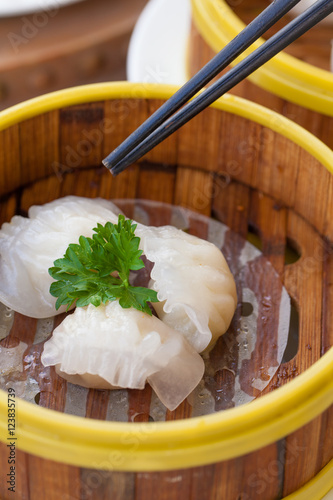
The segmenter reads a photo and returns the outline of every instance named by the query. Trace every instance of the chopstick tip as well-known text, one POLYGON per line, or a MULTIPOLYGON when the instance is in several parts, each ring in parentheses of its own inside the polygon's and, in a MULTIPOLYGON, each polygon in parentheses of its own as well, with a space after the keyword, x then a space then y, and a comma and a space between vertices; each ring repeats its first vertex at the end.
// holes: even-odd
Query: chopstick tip
POLYGON ((108 158, 110 157, 106 157, 106 158, 102 160, 102 164, 108 169, 111 170, 112 168, 112 164, 109 160, 108 158))
POLYGON ((119 174, 118 173, 116 170, 114 164, 113 166, 111 162, 109 162, 108 158, 104 158, 106 159, 102 160, 102 164, 109 170, 114 177, 119 174))

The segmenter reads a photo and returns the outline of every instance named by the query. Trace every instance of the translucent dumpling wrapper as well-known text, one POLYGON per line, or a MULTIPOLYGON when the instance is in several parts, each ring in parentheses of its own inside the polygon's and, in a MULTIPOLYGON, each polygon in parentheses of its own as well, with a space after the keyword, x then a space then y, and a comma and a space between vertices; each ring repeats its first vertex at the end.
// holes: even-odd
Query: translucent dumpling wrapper
POLYGON ((98 222, 104 224, 108 221, 117 224, 119 209, 111 202, 100 198, 92 199, 73 196, 68 196, 40 206, 32 206, 28 212, 28 218, 20 216, 14 216, 10 223, 4 223, 0 231, 0 301, 14 310, 30 317, 45 318, 64 311, 64 306, 56 312, 55 306, 56 298, 50 295, 49 289, 53 280, 48 273, 48 268, 52 266, 54 261, 63 256, 69 244, 78 242, 79 235, 91 236, 98 222))
POLYGON ((73 314, 67 316, 61 324, 55 329, 51 338, 45 344, 41 359, 44 366, 55 366, 57 373, 70 382, 91 388, 108 389, 124 388, 143 389, 147 381, 151 385, 164 405, 171 410, 175 409, 192 391, 199 384, 204 372, 204 363, 201 357, 180 334, 155 317, 132 308, 123 309, 117 300, 97 307, 92 305, 76 308, 73 314))
POLYGON ((236 285, 223 254, 214 244, 184 232, 172 226, 148 227, 139 224, 135 232, 141 239, 140 246, 148 260, 155 264, 151 272, 151 280, 150 287, 157 291, 159 302, 153 305, 160 319, 173 328, 181 332, 196 350, 200 352, 214 345, 218 337, 226 332, 232 319, 237 304, 236 285))

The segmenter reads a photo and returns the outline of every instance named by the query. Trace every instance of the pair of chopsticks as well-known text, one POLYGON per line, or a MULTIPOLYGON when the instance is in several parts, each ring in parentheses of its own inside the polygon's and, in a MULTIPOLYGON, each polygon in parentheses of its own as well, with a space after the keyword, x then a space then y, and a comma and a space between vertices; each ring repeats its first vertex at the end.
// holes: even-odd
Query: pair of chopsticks
POLYGON ((327 16, 333 12, 333 0, 317 0, 313 5, 283 28, 225 74, 221 78, 192 99, 206 84, 216 76, 301 0, 275 0, 263 11, 208 63, 186 83, 104 160, 103 164, 110 169, 113 175, 117 175, 186 123, 221 96, 227 92, 295 40, 327 16))

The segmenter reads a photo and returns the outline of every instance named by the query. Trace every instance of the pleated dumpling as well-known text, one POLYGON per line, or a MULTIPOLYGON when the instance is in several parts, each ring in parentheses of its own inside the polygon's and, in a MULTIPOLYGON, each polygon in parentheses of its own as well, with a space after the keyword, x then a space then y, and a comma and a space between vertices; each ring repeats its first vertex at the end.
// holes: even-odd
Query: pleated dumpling
POLYGON ((56 313, 55 306, 56 299, 50 295, 49 289, 53 280, 48 273, 48 268, 52 266, 54 261, 64 254, 69 244, 77 242, 80 235, 91 236, 98 222, 104 224, 109 221, 117 224, 119 209, 112 203, 101 198, 92 199, 73 196, 68 196, 40 206, 33 206, 29 209, 28 218, 20 216, 14 216, 10 223, 4 223, 0 231, 0 301, 12 309, 30 317, 43 318, 62 312, 64 308, 59 309, 56 313))
POLYGON ((136 233, 141 239, 140 246, 148 260, 154 264, 151 274, 152 281, 149 286, 156 291, 160 302, 152 304, 160 319, 173 328, 182 333, 198 353, 215 344, 218 337, 225 333, 229 326, 237 304, 236 286, 226 261, 220 250, 213 244, 207 241, 186 233, 172 226, 148 227, 138 224, 136 233))
POLYGON ((117 300, 97 307, 92 305, 76 308, 73 314, 68 315, 60 325, 54 330, 53 335, 45 344, 41 359, 44 366, 55 366, 59 375, 71 382, 87 387, 105 389, 128 388, 143 389, 147 381, 151 385, 162 402, 171 410, 175 409, 199 383, 203 375, 204 365, 202 358, 180 334, 155 317, 132 308, 123 309, 117 300))

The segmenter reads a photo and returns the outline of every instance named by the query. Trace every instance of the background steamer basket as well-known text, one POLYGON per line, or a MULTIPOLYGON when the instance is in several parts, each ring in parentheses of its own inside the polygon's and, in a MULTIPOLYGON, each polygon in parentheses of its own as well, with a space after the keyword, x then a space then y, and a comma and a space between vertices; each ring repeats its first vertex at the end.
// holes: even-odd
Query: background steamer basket
MULTIPOLYGON (((245 238, 250 226, 261 238, 263 252, 279 273, 299 313, 299 344, 294 357, 281 365, 264 395, 251 403, 200 417, 190 418, 190 405, 185 402, 174 412, 166 414, 166 422, 150 422, 145 390, 136 395, 140 422, 106 422, 99 410, 102 400, 92 400, 84 418, 60 413, 66 394, 45 408, 17 399, 17 430, 16 485, 18 498, 55 500, 61 498, 78 499, 117 498, 154 500, 171 499, 246 499, 271 500, 279 498, 320 499, 332 486, 333 378, 332 293, 333 271, 333 223, 330 215, 333 207, 333 153, 324 144, 292 122, 262 107, 230 95, 221 99, 115 179, 101 164, 101 160, 175 91, 174 87, 143 84, 115 83, 80 87, 47 95, 8 109, 0 114, 0 215, 3 222, 34 204, 43 203, 68 194, 109 198, 138 198, 182 205, 205 215, 213 215, 245 238), (291 242, 302 256, 292 265, 285 265, 286 242, 291 242)), ((0 454, 1 472, 7 469, 8 416, 7 394, 0 390, 0 454)), ((29 318, 20 317, 16 326, 28 334, 34 326, 29 318)), ((0 498, 12 498, 3 481, 0 487, 0 498)))
MULTIPOLYGON (((332 43, 332 23, 326 22, 315 27, 284 51, 276 56, 233 89, 232 93, 273 109, 304 127, 333 149, 333 74, 330 70, 332 43)), ((233 38, 262 10, 268 5, 268 0, 263 0, 234 2, 221 0, 191 0, 192 8, 192 28, 190 37, 188 63, 190 74, 194 74, 233 38)), ((286 22, 282 21, 268 31, 268 37, 286 22)), ((252 45, 256 47, 263 41, 259 41, 252 45)), ((245 55, 251 52, 252 48, 245 51, 245 55)))

